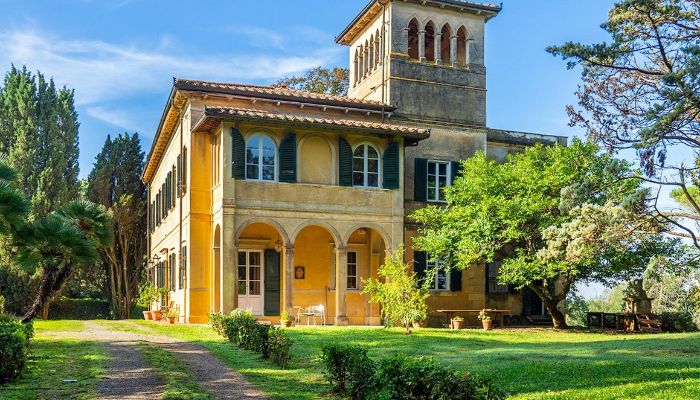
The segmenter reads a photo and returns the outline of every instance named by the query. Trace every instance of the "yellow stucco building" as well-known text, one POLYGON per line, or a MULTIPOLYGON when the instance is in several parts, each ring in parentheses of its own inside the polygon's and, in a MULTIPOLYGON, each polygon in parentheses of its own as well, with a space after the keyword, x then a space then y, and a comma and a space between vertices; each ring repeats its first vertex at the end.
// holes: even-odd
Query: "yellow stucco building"
MULTIPOLYGON (((411 248, 418 227, 406 216, 424 204, 444 202, 443 190, 459 172, 457 162, 482 151, 497 160, 532 143, 566 143, 563 137, 494 130, 486 127, 486 76, 484 65, 484 24, 499 13, 501 7, 456 0, 372 0, 335 40, 350 49, 350 88, 348 96, 331 96, 278 87, 175 79, 143 175, 149 191, 149 276, 157 285, 170 288, 169 301, 178 306, 183 322, 205 322, 209 313, 245 307, 264 320, 278 321, 281 309, 293 314, 295 307, 324 306, 328 324, 380 325, 379 308, 361 294, 362 280, 375 275, 387 252, 406 242, 408 259, 419 274, 429 267, 429 256, 411 248)), ((438 274, 432 284, 431 309, 507 307, 516 315, 536 315, 544 310, 531 294, 516 292, 497 284, 498 264, 438 274)), ((437 315, 431 313, 432 323, 439 323, 437 315)))

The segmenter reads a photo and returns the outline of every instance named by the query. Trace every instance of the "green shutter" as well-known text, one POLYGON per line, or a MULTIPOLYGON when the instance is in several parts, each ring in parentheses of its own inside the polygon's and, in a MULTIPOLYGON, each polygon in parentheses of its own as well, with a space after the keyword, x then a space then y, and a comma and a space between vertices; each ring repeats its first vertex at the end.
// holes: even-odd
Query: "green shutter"
POLYGON ((416 275, 417 279, 422 280, 426 278, 427 260, 427 253, 422 251, 414 251, 414 271, 416 275))
POLYGON ((457 268, 453 268, 450 272, 450 290, 454 292, 461 291, 462 289, 462 278, 463 270, 457 268))
POLYGON ((388 189, 398 189, 400 181, 399 172, 400 147, 398 142, 392 142, 386 149, 383 156, 383 188, 388 189))
POLYGON ((414 201, 427 201, 427 159, 417 158, 415 159, 414 182, 414 201))
POLYGON ((459 161, 453 161, 451 164, 451 182, 455 182, 453 181, 461 174, 462 170, 462 163, 459 161))
POLYGON ((339 184, 342 186, 353 186, 353 157, 352 148, 345 138, 340 137, 339 140, 339 184))
POLYGON ((280 315, 280 254, 272 249, 267 249, 264 254, 265 260, 265 267, 264 286, 265 290, 264 295, 264 316, 276 316, 280 315))
POLYGON ((245 180, 245 141, 242 135, 238 129, 232 127, 231 134, 232 158, 232 176, 234 179, 245 180))
POLYGON ((296 133, 291 132, 281 141, 279 151, 279 166, 280 170, 279 177, 279 182, 296 183, 297 179, 297 162, 296 139, 296 133))

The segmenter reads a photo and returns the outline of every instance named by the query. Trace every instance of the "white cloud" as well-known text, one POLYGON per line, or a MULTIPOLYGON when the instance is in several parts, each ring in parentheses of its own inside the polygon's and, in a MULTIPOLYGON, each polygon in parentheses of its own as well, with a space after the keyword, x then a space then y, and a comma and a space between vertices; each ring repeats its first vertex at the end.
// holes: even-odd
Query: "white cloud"
POLYGON ((76 40, 50 36, 39 31, 0 31, 0 65, 4 67, 12 63, 19 65, 25 64, 32 70, 39 70, 59 83, 76 89, 76 102, 80 105, 93 104, 108 100, 121 99, 146 92, 162 91, 165 84, 174 76, 213 80, 240 81, 263 79, 275 79, 320 65, 325 65, 337 58, 340 48, 320 49, 302 56, 276 56, 272 54, 248 55, 204 55, 182 50, 172 50, 166 43, 150 48, 110 43, 99 40, 76 40))
POLYGON ((283 49, 285 46, 285 37, 281 34, 277 32, 260 27, 235 25, 225 28, 226 31, 234 34, 244 36, 248 39, 247 43, 263 48, 283 49))
POLYGON ((86 108, 86 113, 90 116, 114 126, 130 131, 139 131, 139 129, 135 127, 136 123, 124 112, 113 108, 107 108, 100 106, 91 106, 86 108))

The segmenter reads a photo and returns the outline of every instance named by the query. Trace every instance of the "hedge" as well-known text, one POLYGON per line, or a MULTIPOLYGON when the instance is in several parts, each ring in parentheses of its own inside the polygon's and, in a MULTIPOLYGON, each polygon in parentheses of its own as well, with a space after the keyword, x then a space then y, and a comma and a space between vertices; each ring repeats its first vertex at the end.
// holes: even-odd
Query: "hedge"
POLYGON ((8 382, 17 379, 25 369, 27 360, 29 344, 33 335, 33 327, 31 323, 23 324, 11 317, 6 315, 0 315, 0 383, 8 382))
POLYGON ((293 342, 285 332, 279 328, 274 326, 258 324, 250 312, 238 309, 233 311, 228 317, 220 313, 210 314, 209 319, 210 323, 215 331, 220 335, 227 338, 230 342, 244 349, 261 353, 263 358, 268 358, 274 363, 284 369, 291 357, 291 349, 293 342))
POLYGON ((76 299, 63 298, 52 301, 49 307, 49 320, 65 320, 63 319, 80 320, 105 319, 111 318, 112 315, 110 301, 99 299, 76 299))
POLYGON ((458 371, 441 365, 431 358, 421 357, 409 357, 401 353, 377 362, 367 357, 367 350, 359 346, 342 344, 328 344, 322 347, 321 361, 326 367, 325 377, 332 386, 335 393, 356 400, 496 400, 505 399, 505 394, 488 379, 475 378, 465 371, 458 371))

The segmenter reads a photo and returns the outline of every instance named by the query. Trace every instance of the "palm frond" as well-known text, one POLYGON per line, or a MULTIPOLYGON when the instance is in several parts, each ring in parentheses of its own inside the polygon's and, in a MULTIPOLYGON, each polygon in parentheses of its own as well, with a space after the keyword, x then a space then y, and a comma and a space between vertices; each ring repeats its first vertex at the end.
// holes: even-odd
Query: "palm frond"
POLYGON ((93 240, 100 246, 106 247, 110 246, 113 240, 112 218, 107 209, 103 206, 84 199, 79 199, 67 203, 60 207, 54 214, 57 215, 83 231, 88 239, 93 240))

